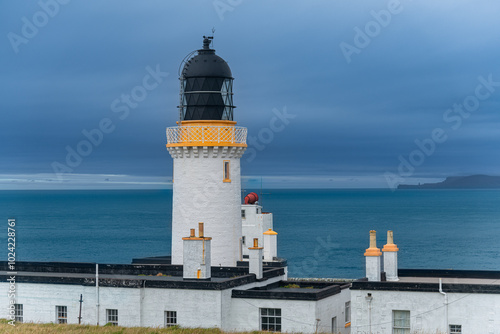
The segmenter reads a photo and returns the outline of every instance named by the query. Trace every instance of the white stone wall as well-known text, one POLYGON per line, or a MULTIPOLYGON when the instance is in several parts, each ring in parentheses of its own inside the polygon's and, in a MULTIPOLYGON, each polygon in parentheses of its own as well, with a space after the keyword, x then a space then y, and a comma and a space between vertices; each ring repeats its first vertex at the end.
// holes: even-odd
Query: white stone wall
POLYGON ((222 316, 221 315, 221 291, 177 289, 148 289, 144 289, 144 296, 143 311, 144 317, 143 326, 160 327, 164 327, 164 311, 177 311, 177 323, 182 327, 221 327, 222 316))
POLYGON ((316 301, 310 301, 276 300, 271 300, 244 298, 233 298, 231 308, 231 317, 233 321, 231 327, 226 329, 233 331, 255 331, 260 330, 260 308, 280 308, 282 316, 282 332, 295 332, 314 333, 315 329, 316 301))
MULTIPOLYGON (((67 306, 68 318, 67 323, 78 324, 79 304, 80 294, 83 294, 82 313, 82 324, 97 324, 96 311, 96 288, 77 285, 45 284, 16 283, 16 303, 23 304, 24 322, 38 322, 45 323, 56 322, 56 306, 67 306)), ((141 324, 141 289, 121 288, 102 288, 101 286, 100 291, 99 323, 104 326, 107 322, 106 315, 106 309, 118 309, 119 325, 128 326, 137 326, 141 324)), ((0 283, 0 305, 7 305, 7 283, 0 283)), ((0 309, 0 318, 7 318, 8 312, 6 306, 0 309)))
MULTIPOLYGON (((229 327, 236 321, 232 318, 231 297, 232 289, 222 290, 163 289, 155 288, 117 288, 100 286, 99 291, 100 306, 99 311, 100 325, 107 324, 106 309, 118 309, 118 325, 132 327, 138 326, 153 327, 164 327, 164 311, 177 311, 177 324, 183 327, 229 327)), ((33 322, 48 323, 56 321, 56 306, 67 306, 68 316, 68 323, 77 324, 78 320, 79 302, 80 294, 83 294, 82 315, 82 323, 95 325, 97 321, 96 314, 96 286, 53 284, 16 283, 16 303, 23 304, 24 322, 33 322)), ((8 318, 8 294, 9 284, 5 282, 0 282, 0 304, 6 307, 0 307, 0 318, 8 318)), ((263 282, 256 282, 238 287, 238 289, 248 289, 279 281, 285 277, 277 277, 263 282)))
POLYGON ((253 238, 259 238, 259 244, 262 248, 263 244, 263 233, 269 229, 269 228, 273 229, 273 217, 272 213, 262 213, 262 206, 254 204, 253 205, 243 204, 241 206, 241 210, 245 210, 245 218, 241 218, 242 226, 242 235, 245 236, 245 243, 243 246, 243 255, 249 255, 248 248, 253 246, 253 238))
POLYGON ((345 303, 350 300, 350 289, 345 289, 340 292, 342 293, 318 301, 317 304, 316 318, 320 320, 318 330, 318 332, 325 333, 346 334, 350 334, 350 327, 345 328, 345 303), (334 333, 332 330, 332 317, 336 317, 337 329, 334 333))
POLYGON ((193 239, 183 240, 183 278, 193 278, 195 279, 200 278, 205 279, 211 277, 211 240, 207 240, 204 238, 196 238, 201 240, 199 240, 193 239), (199 277, 198 276, 198 270, 200 270, 199 277))
POLYGON ((334 295, 318 301, 285 300, 277 299, 270 300, 246 298, 233 298, 231 308, 231 317, 233 321, 233 326, 224 330, 243 331, 255 331, 260 330, 260 308, 280 308, 282 317, 282 332, 294 332, 309 333, 324 332, 331 332, 331 319, 336 316, 338 323, 342 327, 339 333, 344 334, 349 334, 349 328, 345 329, 343 319, 343 309, 345 302, 349 300, 349 290, 345 289, 339 294, 334 295), (315 321, 319 318, 319 322, 315 321))
POLYGON ((197 228, 199 222, 204 222, 205 230, 205 236, 212 237, 212 265, 235 266, 240 254, 239 241, 241 237, 241 214, 240 210, 241 196, 240 158, 245 148, 233 147, 178 147, 168 149, 174 159, 173 205, 172 220, 172 264, 183 264, 182 237, 188 237, 191 228, 197 228), (223 182, 224 176, 224 160, 230 161, 230 176, 231 182, 223 182))
MULTIPOLYGON (((409 310, 411 319, 410 323, 412 332, 434 333, 438 330, 446 333, 446 327, 444 297, 438 292, 384 291, 351 290, 352 304, 352 325, 351 329, 353 334, 369 333, 368 303, 365 299, 367 293, 372 293, 372 333, 388 334, 392 333, 392 310, 409 310)), ((500 294, 484 294, 448 293, 449 305, 448 304, 449 324, 462 325, 462 332, 470 334, 500 334, 500 294)))
POLYGON ((366 270, 366 277, 367 277, 369 281, 380 281, 381 279, 381 256, 365 256, 366 270))
POLYGON ((384 272, 386 273, 386 277, 387 281, 398 281, 398 259, 397 261, 398 256, 398 252, 388 251, 384 252, 383 253, 383 262, 384 272))

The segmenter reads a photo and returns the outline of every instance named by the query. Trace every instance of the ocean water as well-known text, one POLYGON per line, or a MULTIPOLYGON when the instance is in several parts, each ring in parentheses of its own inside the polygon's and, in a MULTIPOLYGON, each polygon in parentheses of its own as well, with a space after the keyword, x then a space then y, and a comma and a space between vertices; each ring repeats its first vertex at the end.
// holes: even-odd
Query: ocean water
MULTIPOLYGON (((379 248, 385 244, 387 230, 393 230, 395 241, 400 250, 398 255, 400 268, 420 268, 500 270, 500 190, 402 190, 394 192, 386 190, 266 190, 262 203, 265 211, 274 212, 274 228, 278 233, 278 256, 288 258, 290 277, 319 277, 358 278, 364 276, 364 252, 369 242, 369 230, 376 229, 379 248)), ((0 236, 3 258, 7 260, 7 218, 16 218, 16 261, 61 261, 115 263, 130 263, 132 258, 170 254, 172 191, 168 190, 121 190, 117 191, 0 191, 0 224, 4 224, 4 237, 0 236)))

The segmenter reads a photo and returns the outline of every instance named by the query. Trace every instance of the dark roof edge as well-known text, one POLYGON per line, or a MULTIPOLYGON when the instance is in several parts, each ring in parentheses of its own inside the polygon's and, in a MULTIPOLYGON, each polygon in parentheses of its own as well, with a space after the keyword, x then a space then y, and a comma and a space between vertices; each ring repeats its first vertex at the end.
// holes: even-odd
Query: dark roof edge
MULTIPOLYGON (((351 290, 362 290, 385 291, 397 291, 402 292, 406 291, 421 292, 434 292, 439 293, 439 283, 427 283, 405 282, 383 282, 361 281, 352 282, 351 290)), ((457 284, 443 283, 442 286, 443 291, 449 293, 470 293, 493 294, 500 294, 500 285, 482 284, 457 284)))
MULTIPOLYGON (((305 289, 299 292, 295 291, 287 291, 259 290, 252 289, 246 290, 232 290, 232 298, 266 299, 287 300, 293 300, 316 301, 338 294, 343 290, 349 288, 350 284, 321 283, 326 286, 318 291, 310 292, 305 289)), ((276 286, 281 282, 271 283, 270 286, 276 286)), ((280 281, 287 283, 297 283, 290 281, 280 281)), ((310 282, 314 284, 318 282, 310 282)))
POLYGON ((473 270, 465 270, 443 269, 399 269, 397 274, 401 277, 423 277, 458 278, 471 278, 494 279, 500 279, 500 271, 473 270))
MULTIPOLYGON (((259 281, 264 281, 267 279, 281 276, 285 274, 284 268, 278 268, 269 270, 264 272, 264 278, 258 281, 253 273, 233 278, 229 278, 223 281, 191 280, 178 281, 168 280, 145 280, 139 276, 137 279, 130 279, 120 278, 118 274, 116 278, 99 278, 99 286, 104 287, 146 288, 186 289, 211 290, 224 290, 259 281)), ((95 278, 79 277, 49 276, 23 276, 20 272, 16 276, 16 283, 56 284, 80 285, 85 286, 95 286, 95 278)), ((0 282, 7 282, 11 275, 0 275, 0 282)))

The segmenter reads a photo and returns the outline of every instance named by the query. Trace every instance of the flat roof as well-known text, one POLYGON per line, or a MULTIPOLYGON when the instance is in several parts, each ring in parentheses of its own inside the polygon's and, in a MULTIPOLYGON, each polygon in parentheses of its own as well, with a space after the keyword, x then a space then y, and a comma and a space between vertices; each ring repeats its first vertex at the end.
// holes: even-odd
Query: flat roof
MULTIPOLYGON (((263 279, 257 279, 255 274, 249 274, 248 267, 211 267, 211 279, 184 279, 181 265, 153 265, 99 264, 99 286, 106 287, 152 288, 222 290, 236 287, 254 282, 259 282, 285 275, 285 268, 263 268, 263 279)), ((0 282, 7 282, 11 275, 15 275, 17 283, 56 284, 63 284, 89 286, 96 286, 96 263, 48 262, 16 262, 15 267, 15 274, 9 269, 7 261, 0 261, 0 282)))
POLYGON ((270 299, 287 300, 306 300, 313 301, 320 300, 339 293, 344 289, 351 287, 349 283, 317 282, 317 280, 313 281, 297 281, 282 281, 269 284, 265 286, 242 290, 233 289, 232 294, 232 298, 270 299))
MULTIPOLYGON (((441 279, 443 284, 477 284, 500 285, 500 279, 474 278, 453 278, 445 277, 441 279)), ((399 282, 404 282, 425 283, 439 283, 439 278, 435 277, 399 277, 399 282)))
POLYGON ((374 290, 397 291, 431 292, 435 292, 439 291, 439 280, 442 279, 442 288, 444 292, 455 293, 473 293, 500 294, 500 271, 485 271, 441 269, 400 269, 398 272, 399 281, 379 281, 381 282, 368 281, 366 278, 358 280, 352 283, 351 290, 374 290))

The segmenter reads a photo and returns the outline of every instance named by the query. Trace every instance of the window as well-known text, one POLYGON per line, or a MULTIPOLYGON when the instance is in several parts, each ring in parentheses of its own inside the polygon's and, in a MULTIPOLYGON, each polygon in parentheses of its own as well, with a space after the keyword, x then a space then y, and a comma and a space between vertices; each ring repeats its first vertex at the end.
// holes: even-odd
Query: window
POLYGON ((228 160, 224 160, 224 177, 223 182, 231 182, 230 175, 230 161, 228 160))
POLYGON ((23 322, 23 304, 14 304, 15 317, 15 321, 18 322, 23 322))
POLYGON ((462 333, 462 329, 461 325, 451 325, 450 323, 449 327, 450 331, 450 334, 460 334, 462 333))
POLYGON ((266 331, 271 331, 280 332, 281 330, 281 309, 266 308, 262 308, 260 309, 261 315, 261 330, 266 331))
POLYGON ((116 309, 108 309, 106 310, 107 316, 107 323, 116 326, 118 325, 118 310, 116 309))
POLYGON ((242 239, 242 244, 245 245, 246 241, 246 237, 244 236, 243 235, 241 241, 242 239))
POLYGON ((348 300, 345 304, 345 323, 350 323, 351 319, 350 300, 349 302, 348 300))
POLYGON ((176 311, 165 311, 165 327, 169 327, 176 326, 177 324, 177 316, 176 311))
POLYGON ((334 316, 331 320, 331 333, 338 333, 337 324, 337 318, 335 317, 334 316))
POLYGON ((245 219, 246 217, 246 211, 245 210, 241 210, 241 215, 242 219, 245 219))
POLYGON ((62 324, 66 324, 67 322, 67 306, 56 306, 56 323, 62 324))
POLYGON ((410 334, 410 311, 398 311, 394 310, 393 313, 393 334, 410 334))

